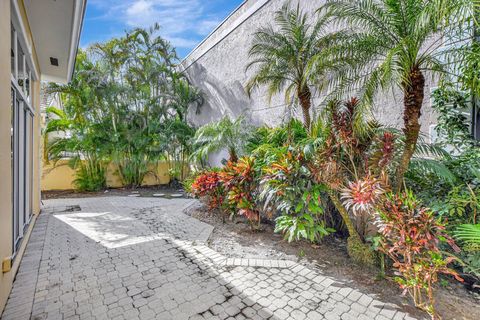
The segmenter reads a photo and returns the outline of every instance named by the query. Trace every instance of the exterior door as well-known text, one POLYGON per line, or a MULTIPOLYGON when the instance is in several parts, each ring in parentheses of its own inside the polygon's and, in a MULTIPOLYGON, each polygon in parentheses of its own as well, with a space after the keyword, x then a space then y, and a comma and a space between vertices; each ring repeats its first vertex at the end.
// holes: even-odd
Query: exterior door
POLYGON ((12 196, 13 246, 12 250, 15 255, 23 237, 31 217, 32 211, 32 187, 33 165, 33 115, 27 103, 16 88, 12 87, 11 95, 12 107, 11 148, 12 178, 12 196))

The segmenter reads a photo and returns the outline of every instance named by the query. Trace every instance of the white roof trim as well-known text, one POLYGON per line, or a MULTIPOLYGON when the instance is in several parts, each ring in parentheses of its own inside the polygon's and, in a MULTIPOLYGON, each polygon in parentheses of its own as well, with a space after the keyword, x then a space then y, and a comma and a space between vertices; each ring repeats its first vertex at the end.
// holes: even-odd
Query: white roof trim
POLYGON ((208 45, 201 51, 202 47, 212 35, 216 33, 221 26, 228 20, 232 17, 233 14, 246 4, 250 0, 246 0, 241 4, 220 23, 215 29, 192 50, 181 62, 180 65, 182 65, 184 71, 186 70, 214 47, 236 29, 244 22, 259 10, 271 0, 259 0, 254 4, 244 13, 240 17, 233 21, 230 27, 223 31, 220 37, 215 41, 208 45), (187 65, 183 64, 187 63, 187 65))
POLYGON ((86 0, 76 0, 75 3, 74 15, 74 19, 71 37, 70 54, 69 53, 68 69, 67 81, 68 83, 71 79, 74 71, 77 52, 80 39, 80 35, 82 30, 83 20, 85 12, 86 6, 86 0))
POLYGON ((20 10, 18 6, 18 2, 14 0, 11 0, 11 4, 13 9, 14 16, 11 18, 11 22, 17 32, 18 39, 22 45, 28 52, 25 52, 25 56, 27 60, 27 64, 29 65, 32 72, 32 78, 36 81, 40 79, 38 70, 36 65, 33 59, 33 54, 31 45, 28 42, 26 38, 26 30, 22 20, 20 10))

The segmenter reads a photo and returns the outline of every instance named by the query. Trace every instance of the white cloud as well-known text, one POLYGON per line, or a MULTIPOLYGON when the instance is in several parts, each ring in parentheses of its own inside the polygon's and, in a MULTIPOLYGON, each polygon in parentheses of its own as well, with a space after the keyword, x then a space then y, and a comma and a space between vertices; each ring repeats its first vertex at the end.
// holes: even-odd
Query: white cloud
POLYGON ((211 31, 215 29, 215 27, 219 25, 221 21, 219 19, 215 19, 215 18, 211 20, 206 20, 200 21, 197 27, 197 32, 202 35, 206 35, 210 33, 211 31))
POLYGON ((174 46, 184 48, 192 47, 204 36, 214 29, 223 17, 217 17, 210 13, 206 13, 201 0, 112 0, 108 1, 102 0, 90 0, 90 3, 106 12, 101 18, 118 22, 129 27, 151 27, 155 22, 159 23, 161 27, 160 34, 170 41, 174 46))

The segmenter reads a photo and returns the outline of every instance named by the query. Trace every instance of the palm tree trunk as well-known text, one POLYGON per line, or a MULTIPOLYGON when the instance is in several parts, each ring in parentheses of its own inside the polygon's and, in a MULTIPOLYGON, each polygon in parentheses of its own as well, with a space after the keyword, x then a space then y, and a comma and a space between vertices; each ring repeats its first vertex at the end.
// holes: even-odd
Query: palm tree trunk
POLYGON ((233 162, 231 163, 236 163, 238 161, 238 157, 234 148, 229 148, 229 161, 233 162))
POLYGON ((396 172, 396 191, 399 192, 402 188, 404 175, 408 168, 411 159, 415 151, 420 131, 420 127, 419 119, 421 115, 421 109, 424 98, 424 93, 425 79, 423 73, 417 67, 410 72, 408 83, 404 84, 404 116, 403 114, 404 124, 405 144, 401 160, 396 172))
POLYGON ((310 115, 311 101, 311 94, 310 90, 308 86, 304 86, 301 90, 300 88, 297 94, 298 94, 299 101, 302 109, 304 121, 304 126, 308 129, 306 130, 310 130, 311 119, 310 115))
POLYGON ((333 190, 329 189, 328 192, 329 197, 337 210, 340 214, 346 226, 350 236, 356 238, 361 239, 353 223, 353 222, 344 206, 342 204, 336 193, 333 190))
POLYGON ((337 210, 340 214, 346 226, 349 233, 349 237, 347 241, 347 249, 349 256, 356 262, 368 266, 373 266, 376 261, 376 257, 375 252, 371 249, 369 245, 364 242, 362 238, 357 231, 347 211, 341 202, 334 190, 329 189, 327 192, 332 202, 337 210))

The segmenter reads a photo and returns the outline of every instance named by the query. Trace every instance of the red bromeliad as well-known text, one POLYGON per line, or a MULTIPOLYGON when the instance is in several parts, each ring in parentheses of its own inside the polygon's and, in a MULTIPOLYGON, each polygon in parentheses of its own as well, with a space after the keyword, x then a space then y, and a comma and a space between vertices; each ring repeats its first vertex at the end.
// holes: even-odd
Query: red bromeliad
POLYGON ((372 213, 374 209, 381 197, 385 192, 384 187, 383 189, 380 181, 372 176, 368 175, 364 178, 354 182, 349 182, 348 188, 342 189, 341 198, 347 210, 351 209, 354 214, 362 212, 372 213))
POLYGON ((379 166, 382 170, 383 169, 390 164, 394 155, 394 149, 395 135, 391 132, 386 131, 388 132, 384 132, 383 137, 382 135, 380 139, 381 141, 381 148, 382 156, 379 162, 379 166))

